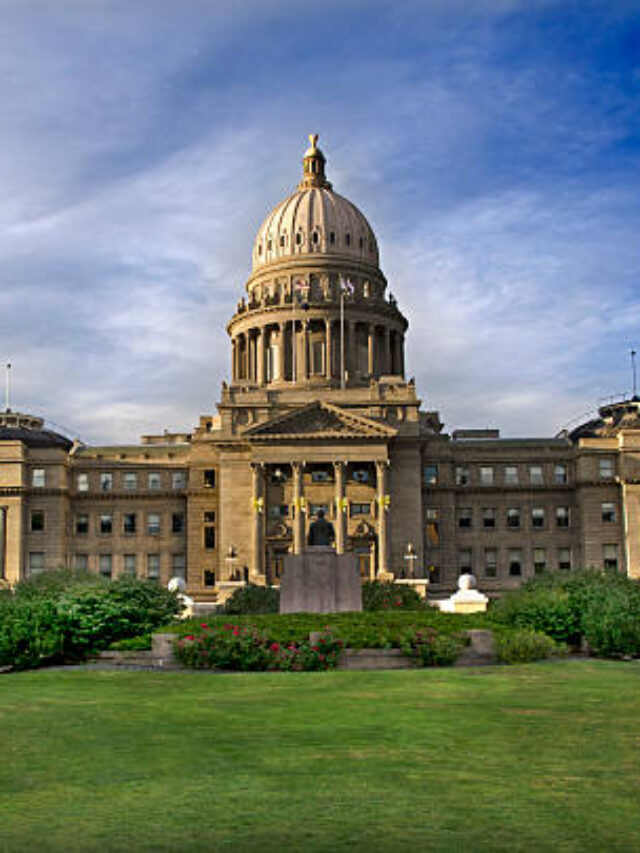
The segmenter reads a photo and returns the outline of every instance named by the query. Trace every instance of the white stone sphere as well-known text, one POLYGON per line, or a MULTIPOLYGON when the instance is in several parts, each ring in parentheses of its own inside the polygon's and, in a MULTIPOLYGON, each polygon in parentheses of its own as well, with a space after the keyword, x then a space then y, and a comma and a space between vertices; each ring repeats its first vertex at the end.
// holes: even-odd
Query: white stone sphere
POLYGON ((458 589, 464 591, 475 589, 477 585, 477 581, 474 575, 469 573, 465 573, 460 576, 458 580, 458 589))
POLYGON ((174 592, 183 593, 186 589, 186 584, 184 579, 180 577, 174 576, 169 581, 167 587, 169 591, 174 592))

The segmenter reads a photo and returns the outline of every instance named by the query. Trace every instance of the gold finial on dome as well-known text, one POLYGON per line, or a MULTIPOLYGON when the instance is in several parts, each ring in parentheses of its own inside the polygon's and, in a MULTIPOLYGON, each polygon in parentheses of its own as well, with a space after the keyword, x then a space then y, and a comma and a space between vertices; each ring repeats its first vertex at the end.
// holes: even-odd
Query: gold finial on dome
POLYGON ((317 146, 319 134, 309 134, 308 138, 311 144, 309 148, 305 151, 303 159, 303 178, 301 182, 298 186, 299 189, 305 189, 313 187, 323 187, 331 190, 331 184, 326 180, 325 171, 325 166, 326 160, 322 152, 317 146))

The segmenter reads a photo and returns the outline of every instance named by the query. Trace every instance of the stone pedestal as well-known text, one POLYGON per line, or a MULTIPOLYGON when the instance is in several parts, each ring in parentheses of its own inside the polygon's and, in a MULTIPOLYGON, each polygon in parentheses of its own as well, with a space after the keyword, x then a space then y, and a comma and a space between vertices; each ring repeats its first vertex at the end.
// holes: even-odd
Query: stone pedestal
POLYGON ((355 554, 337 554, 332 547, 308 547, 304 553, 285 556, 280 588, 280 613, 305 612, 327 613, 362 610, 362 592, 355 554))
POLYGON ((466 614, 487 611, 488 597, 480 592, 476 588, 476 579, 474 575, 470 574, 462 574, 458 580, 458 591, 447 600, 433 602, 434 605, 444 612, 466 614))

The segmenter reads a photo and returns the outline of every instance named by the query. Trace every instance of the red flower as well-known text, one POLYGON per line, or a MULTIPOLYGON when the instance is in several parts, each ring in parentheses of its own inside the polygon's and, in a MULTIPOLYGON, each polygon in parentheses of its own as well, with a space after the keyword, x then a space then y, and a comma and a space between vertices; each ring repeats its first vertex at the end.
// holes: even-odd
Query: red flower
POLYGON ((201 628, 208 629, 209 627, 207 623, 201 623, 200 626, 201 628))
POLYGON ((280 648, 279 644, 274 642, 274 643, 271 644, 270 649, 271 651, 275 652, 279 650, 280 648))
POLYGON ((236 627, 234 627, 232 632, 234 636, 238 636, 239 634, 240 633, 238 628, 236 627))
POLYGON ((192 641, 194 640, 194 636, 192 635, 188 635, 183 639, 187 640, 192 641))

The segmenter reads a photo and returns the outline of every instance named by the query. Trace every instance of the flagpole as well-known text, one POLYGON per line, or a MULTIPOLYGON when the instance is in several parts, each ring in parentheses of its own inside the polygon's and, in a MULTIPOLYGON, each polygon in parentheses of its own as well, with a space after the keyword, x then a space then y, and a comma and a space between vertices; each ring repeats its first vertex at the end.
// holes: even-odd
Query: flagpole
POLYGON ((295 311, 295 303, 296 299, 295 286, 295 281, 292 285, 292 383, 295 383, 296 379, 296 341, 295 328, 296 324, 295 311))
POLYGON ((340 386, 343 391, 345 388, 345 351, 344 328, 344 289, 341 281, 340 292, 340 361, 341 369, 340 386))

